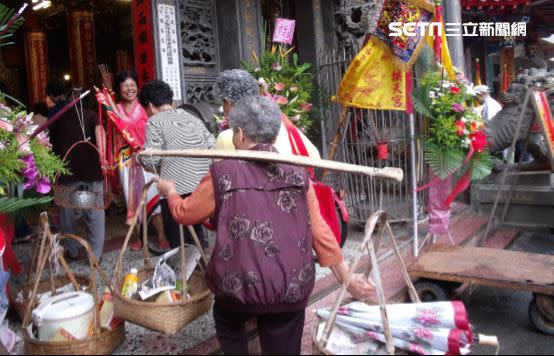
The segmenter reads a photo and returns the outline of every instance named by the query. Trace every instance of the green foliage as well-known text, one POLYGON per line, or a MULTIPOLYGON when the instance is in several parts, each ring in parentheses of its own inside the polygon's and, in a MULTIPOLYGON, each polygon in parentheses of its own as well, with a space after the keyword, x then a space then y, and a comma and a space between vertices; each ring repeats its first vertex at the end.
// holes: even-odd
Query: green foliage
POLYGON ((441 178, 444 179, 456 172, 461 166, 465 158, 462 152, 446 148, 430 143, 428 143, 426 147, 425 158, 427 162, 435 174, 441 178))
MULTIPOLYGON (((0 47, 13 44, 13 42, 4 42, 7 40, 12 38, 14 33, 23 25, 24 21, 23 17, 21 17, 14 22, 13 22, 0 39, 0 47)), ((10 8, 0 3, 0 31, 4 31, 8 23, 12 17, 16 14, 16 10, 10 8)))
POLYGON ((48 177, 52 181, 54 180, 57 174, 68 174, 69 172, 66 167, 66 163, 62 162, 60 158, 52 153, 49 148, 40 143, 37 139, 32 139, 30 146, 32 151, 35 159, 35 163, 39 171, 44 176, 48 177))
POLYGON ((48 178, 51 182, 59 173, 67 173, 64 162, 51 151, 47 137, 43 132, 33 139, 29 138, 36 128, 32 122, 32 116, 19 108, 13 109, 6 105, 4 98, 0 96, 0 213, 7 213, 22 216, 35 208, 43 206, 51 201, 51 197, 44 197, 34 190, 39 180, 43 189, 46 184, 43 178, 48 178), (36 169, 36 176, 29 173, 36 169), (23 192, 25 184, 30 188, 23 192), (23 159, 27 159, 28 168, 23 159))
POLYGON ((492 160, 490 154, 485 152, 486 153, 479 153, 475 155, 472 159, 470 163, 471 175, 471 180, 481 180, 485 178, 491 174, 493 165, 492 160))
POLYGON ((15 138, 8 135, 6 131, 0 129, 0 143, 2 143, 4 147, 0 151, 0 188, 3 183, 18 183, 20 180, 21 171, 24 167, 24 163, 19 159, 21 154, 17 149, 18 143, 15 138))
POLYGON ((49 195, 44 197, 34 198, 22 198, 24 199, 16 198, 5 198, 7 197, 0 198, 0 213, 5 213, 12 214, 16 212, 21 213, 30 208, 36 209, 37 207, 46 205, 52 201, 52 199, 49 195))
POLYGON ((316 115, 312 114, 312 103, 316 102, 317 98, 314 83, 315 77, 313 73, 311 64, 307 63, 300 63, 297 53, 293 53, 293 48, 286 50, 279 46, 275 46, 270 50, 265 50, 259 58, 254 53, 252 62, 242 62, 242 67, 251 74, 258 80, 262 79, 267 84, 267 88, 261 88, 272 95, 274 100, 280 104, 281 111, 289 117, 302 131, 306 132, 312 124, 316 115))
POLYGON ((435 119, 435 120, 430 128, 430 136, 428 142, 436 145, 442 147, 450 149, 461 149, 459 142, 459 138, 456 133, 456 129, 455 120, 448 116, 440 115, 435 119))
POLYGON ((424 86, 420 86, 414 90, 412 96, 412 100, 413 106, 416 112, 431 119, 434 119, 434 114, 430 108, 431 104, 431 100, 427 94, 428 92, 428 88, 424 86))
POLYGON ((435 174, 443 179, 457 172, 464 171, 465 159, 473 151, 473 156, 469 163, 469 167, 472 179, 477 180, 483 179, 491 173, 492 167, 492 162, 489 154, 486 150, 486 136, 481 130, 482 120, 473 110, 474 93, 471 86, 462 76, 453 81, 449 81, 440 71, 429 71, 421 77, 418 88, 414 90, 413 98, 414 108, 417 112, 429 118, 430 125, 425 156, 427 162, 435 174))

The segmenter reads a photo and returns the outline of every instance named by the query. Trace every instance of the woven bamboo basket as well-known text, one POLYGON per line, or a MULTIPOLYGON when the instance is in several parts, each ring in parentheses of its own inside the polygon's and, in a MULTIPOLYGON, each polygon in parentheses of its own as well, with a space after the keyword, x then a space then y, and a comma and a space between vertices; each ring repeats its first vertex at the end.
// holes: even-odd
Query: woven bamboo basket
MULTIPOLYGON (((44 251, 46 241, 45 236, 44 226, 38 221, 40 229, 40 234, 43 238, 36 240, 31 261, 28 265, 26 273, 26 279, 24 284, 11 288, 10 293, 10 305, 13 306, 20 319, 23 320, 30 300, 34 284, 36 270, 32 269, 37 267, 39 263, 39 254, 41 250, 44 251), (18 297, 21 293, 24 298, 18 297)), ((49 279, 42 275, 38 286, 37 293, 38 295, 48 292, 52 292, 52 285, 55 290, 72 283, 68 275, 56 275, 49 279)), ((90 280, 87 276, 74 274, 74 278, 79 286, 83 286, 85 291, 89 292, 90 280)), ((36 301, 32 306, 33 310, 38 304, 36 301)))
MULTIPOLYGON (((146 193, 153 182, 148 182, 143 189, 142 197, 135 215, 131 224, 117 262, 113 277, 114 291, 114 312, 117 317, 148 329, 168 335, 173 335, 198 318, 210 311, 213 301, 213 295, 208 288, 203 269, 201 268, 194 271, 189 281, 186 281, 184 238, 183 226, 180 227, 181 251, 181 269, 183 276, 183 286, 188 284, 190 288, 190 298, 186 298, 186 294, 182 294, 181 301, 173 303, 157 303, 128 299, 121 294, 124 278, 122 271, 123 260, 133 231, 141 211, 144 217, 142 221, 146 222, 146 193)), ((147 226, 143 229, 144 267, 139 270, 139 282, 143 282, 152 276, 154 271, 148 250, 147 237, 147 226)), ((208 262, 201 245, 193 229, 188 227, 202 256, 202 261, 205 267, 208 262)))
MULTIPOLYGON (((114 310, 117 317, 127 321, 167 335, 173 335, 198 318, 204 315, 212 308, 213 297, 208 288, 203 273, 199 271, 195 271, 188 282, 190 289, 191 299, 175 303, 159 303, 138 301, 126 298, 117 290, 114 291, 114 310)), ((144 268, 139 273, 139 280, 142 282, 151 277, 154 271, 152 268, 144 268)), ((120 278, 120 287, 124 278, 120 278)))
MULTIPOLYGON (((106 210, 112 201, 112 195, 107 188, 107 180, 104 180, 104 190, 101 192, 94 192, 83 189, 78 189, 58 184, 53 186, 54 200, 55 204, 58 206, 71 209, 94 210, 106 210)), ((62 160, 65 162, 69 154, 78 146, 82 144, 88 145, 97 151, 101 156, 101 153, 99 149, 89 141, 79 141, 69 148, 62 160)), ((57 181, 61 174, 58 174, 55 180, 57 181)))
MULTIPOLYGON (((105 331, 100 328, 99 306, 100 302, 97 287, 96 271, 100 276, 106 286, 111 289, 106 276, 98 264, 87 242, 78 236, 72 235, 65 235, 58 237, 53 236, 49 227, 47 213, 41 213, 41 223, 43 230, 43 238, 38 256, 38 263, 30 299, 27 305, 21 331, 24 343, 24 353, 32 355, 110 355, 125 341, 125 327, 124 322, 111 331, 105 331), (51 244, 46 242, 51 242, 55 239, 73 239, 82 245, 87 252, 90 271, 90 278, 78 279, 68 266, 63 256, 63 252, 58 252, 57 257, 67 274, 67 278, 76 290, 81 290, 79 281, 87 281, 94 300, 92 335, 84 340, 71 340, 59 342, 51 342, 41 341, 29 335, 27 330, 30 323, 32 307, 36 303, 37 295, 45 265, 51 254, 51 244)), ((50 272, 50 287, 54 292, 54 276, 50 272)))
POLYGON ((27 332, 22 332, 24 343, 24 353, 27 355, 111 355, 125 340, 125 325, 121 323, 118 327, 111 331, 98 334, 81 341, 53 342, 43 342, 36 339, 32 339, 27 332))

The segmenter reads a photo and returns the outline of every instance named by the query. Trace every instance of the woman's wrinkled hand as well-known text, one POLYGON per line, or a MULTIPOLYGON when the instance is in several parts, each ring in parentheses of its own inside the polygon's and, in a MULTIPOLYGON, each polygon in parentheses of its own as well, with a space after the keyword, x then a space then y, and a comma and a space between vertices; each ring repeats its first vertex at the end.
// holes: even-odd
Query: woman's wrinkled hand
POLYGON ((157 189, 158 191, 161 196, 166 197, 174 193, 176 193, 176 190, 174 182, 170 180, 169 180, 162 179, 157 177, 152 180, 157 183, 157 189))
POLYGON ((354 298, 359 300, 366 301, 370 299, 375 297, 375 286, 374 282, 370 278, 366 279, 363 274, 354 274, 348 286, 347 290, 354 298))

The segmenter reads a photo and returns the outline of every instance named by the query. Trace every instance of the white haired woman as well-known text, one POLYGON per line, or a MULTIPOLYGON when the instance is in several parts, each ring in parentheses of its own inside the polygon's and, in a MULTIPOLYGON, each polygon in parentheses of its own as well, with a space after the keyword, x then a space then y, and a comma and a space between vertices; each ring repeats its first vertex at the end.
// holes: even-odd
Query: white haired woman
MULTIPOLYGON (((227 118, 236 102, 248 96, 261 95, 258 83, 255 78, 246 71, 241 69, 225 70, 216 78, 215 91, 223 105, 224 112, 227 118)), ((290 122, 286 115, 281 114, 281 122, 279 131, 274 146, 283 154, 292 154, 300 150, 298 146, 291 140, 285 122, 290 122)), ((218 149, 234 150, 236 146, 232 143, 233 131, 229 129, 221 132, 217 138, 216 147, 218 149)), ((306 149, 309 157, 315 159, 321 158, 317 148, 301 131, 294 128, 306 149)))
MULTIPOLYGON (((349 271, 333 233, 320 215, 317 200, 306 169, 285 164, 271 164, 228 159, 212 164, 210 171, 190 197, 182 199, 175 190, 173 182, 159 179, 158 184, 159 193, 167 196, 172 215, 180 224, 196 224, 208 218, 214 219, 217 226, 217 240, 207 271, 208 284, 215 296, 214 316, 218 338, 225 354, 248 354, 245 322, 253 317, 257 318, 262 354, 300 354, 305 309, 315 282, 315 266, 312 249, 316 252, 320 265, 330 268, 339 282, 343 282, 349 271)), ((242 150, 277 151, 273 147, 281 125, 281 114, 278 105, 261 96, 250 96, 237 102, 229 117, 235 147, 242 150)), ((363 275, 356 275, 349 286, 349 291, 356 299, 368 299, 374 292, 373 282, 364 279, 363 275)))

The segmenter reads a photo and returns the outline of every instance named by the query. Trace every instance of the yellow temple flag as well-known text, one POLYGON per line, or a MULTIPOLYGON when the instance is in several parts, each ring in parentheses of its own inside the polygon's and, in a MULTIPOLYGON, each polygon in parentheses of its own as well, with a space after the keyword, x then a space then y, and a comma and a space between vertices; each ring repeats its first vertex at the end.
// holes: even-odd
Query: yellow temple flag
POLYGON ((368 109, 397 110, 406 110, 406 87, 405 74, 395 66, 392 59, 393 53, 387 45, 378 39, 372 36, 367 43, 354 59, 347 70, 343 79, 337 96, 340 103, 345 106, 368 109))
MULTIPOLYGON (((441 33, 441 59, 442 63, 441 64, 445 70, 450 81, 451 80, 455 80, 456 74, 453 66, 447 41, 445 31, 444 24, 442 21, 441 24, 442 28, 441 33)), ((433 49, 434 36, 427 36, 428 44, 433 49)))

